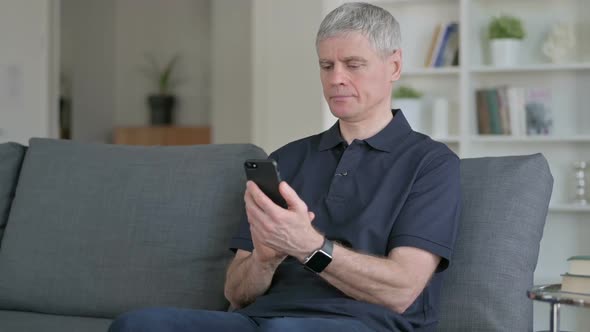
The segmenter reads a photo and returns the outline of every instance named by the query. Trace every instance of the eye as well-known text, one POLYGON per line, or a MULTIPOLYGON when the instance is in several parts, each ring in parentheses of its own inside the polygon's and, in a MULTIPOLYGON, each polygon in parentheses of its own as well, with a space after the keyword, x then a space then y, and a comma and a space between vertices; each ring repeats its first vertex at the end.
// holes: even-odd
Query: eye
POLYGON ((347 66, 348 68, 353 69, 357 69, 361 67, 362 65, 360 63, 352 62, 353 63, 348 63, 347 66))
POLYGON ((320 67, 322 70, 328 70, 332 69, 333 66, 330 64, 321 64, 320 67))

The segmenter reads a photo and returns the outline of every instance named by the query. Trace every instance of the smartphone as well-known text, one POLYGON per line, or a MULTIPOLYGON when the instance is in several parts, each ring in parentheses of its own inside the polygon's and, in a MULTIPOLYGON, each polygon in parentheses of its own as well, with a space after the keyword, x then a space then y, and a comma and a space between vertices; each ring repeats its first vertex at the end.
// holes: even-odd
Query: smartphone
POLYGON ((249 159, 245 161, 244 166, 247 179, 252 181, 276 204, 284 208, 288 208, 286 202, 279 191, 279 186, 281 179, 277 164, 275 160, 268 158, 270 159, 249 159))

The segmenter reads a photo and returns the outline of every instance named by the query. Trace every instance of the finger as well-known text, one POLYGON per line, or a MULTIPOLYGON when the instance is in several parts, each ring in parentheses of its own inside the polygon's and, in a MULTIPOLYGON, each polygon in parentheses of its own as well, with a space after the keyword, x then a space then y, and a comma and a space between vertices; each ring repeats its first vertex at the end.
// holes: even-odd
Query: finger
POLYGON ((279 190, 281 194, 285 200, 287 204, 290 209, 299 210, 307 210, 307 206, 303 200, 301 200, 297 193, 284 181, 282 181, 279 186, 279 190))
POLYGON ((278 217, 283 212, 283 208, 275 204, 254 182, 248 180, 247 186, 250 193, 254 201, 265 213, 271 217, 278 217))
POLYGON ((284 217, 285 209, 284 209, 276 204, 253 182, 249 186, 250 193, 252 194, 252 198, 258 207, 272 220, 279 220, 284 217))
POLYGON ((246 204, 245 204, 248 221, 250 225, 257 224, 262 224, 261 226, 266 228, 266 223, 271 222, 269 217, 256 203, 250 193, 246 193, 245 198, 246 204))

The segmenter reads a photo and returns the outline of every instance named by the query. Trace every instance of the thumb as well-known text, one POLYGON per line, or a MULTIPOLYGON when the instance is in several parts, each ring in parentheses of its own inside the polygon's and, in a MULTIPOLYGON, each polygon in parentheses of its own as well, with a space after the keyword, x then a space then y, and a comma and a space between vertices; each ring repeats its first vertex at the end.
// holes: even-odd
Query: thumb
POLYGON ((279 190, 281 194, 285 200, 287 204, 290 209, 301 210, 307 210, 306 204, 302 201, 294 190, 284 181, 282 181, 279 186, 279 190))

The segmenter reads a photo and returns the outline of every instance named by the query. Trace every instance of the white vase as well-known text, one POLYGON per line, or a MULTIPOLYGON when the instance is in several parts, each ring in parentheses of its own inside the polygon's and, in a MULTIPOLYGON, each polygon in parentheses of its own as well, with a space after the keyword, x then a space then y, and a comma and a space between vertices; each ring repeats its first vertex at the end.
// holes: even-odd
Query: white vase
POLYGON ((425 120, 425 116, 424 111, 422 108, 422 100, 414 98, 403 98, 399 99, 393 99, 392 102, 393 108, 397 109, 397 108, 401 109, 406 119, 414 131, 422 132, 423 133, 427 131, 425 120))
POLYGON ((436 138, 445 138, 449 136, 449 101, 445 98, 440 97, 433 100, 432 105, 432 136, 436 138))
POLYGON ((517 65, 522 41, 518 39, 492 39, 491 42, 491 55, 492 65, 499 67, 504 67, 517 65))

